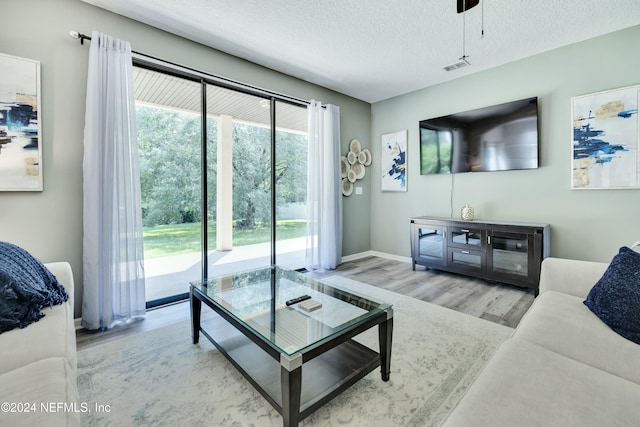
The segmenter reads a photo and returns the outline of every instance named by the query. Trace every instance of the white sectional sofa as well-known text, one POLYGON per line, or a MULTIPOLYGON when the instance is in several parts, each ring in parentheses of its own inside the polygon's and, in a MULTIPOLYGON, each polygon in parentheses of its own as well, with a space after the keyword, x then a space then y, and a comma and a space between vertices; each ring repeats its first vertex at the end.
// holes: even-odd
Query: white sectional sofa
POLYGON ((70 265, 64 261, 45 265, 65 288, 70 298, 66 303, 42 309, 46 316, 22 329, 14 329, 0 334, 0 402, 3 406, 0 412, 0 426, 80 426, 80 413, 83 409, 79 402, 77 387, 77 361, 73 306, 74 283, 70 265))
POLYGON ((530 427, 636 426, 640 425, 640 345, 620 336, 605 324, 582 303, 609 264, 553 258, 543 260, 540 285, 540 293, 509 340, 503 344, 442 425, 449 427, 459 426, 488 427, 513 426, 530 427))

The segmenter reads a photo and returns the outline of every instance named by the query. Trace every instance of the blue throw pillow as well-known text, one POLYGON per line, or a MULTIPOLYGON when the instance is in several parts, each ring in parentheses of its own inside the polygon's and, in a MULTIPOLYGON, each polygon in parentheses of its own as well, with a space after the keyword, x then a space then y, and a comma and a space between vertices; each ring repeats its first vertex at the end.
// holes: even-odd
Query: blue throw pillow
POLYGON ((45 316, 40 310, 44 307, 63 303, 69 299, 66 291, 53 274, 39 261, 22 248, 7 242, 0 242, 0 333, 16 328, 23 328, 45 316))
POLYGON ((593 287, 583 303, 606 324, 620 335, 640 345, 640 253, 626 247, 622 247, 614 258, 602 277, 593 287))

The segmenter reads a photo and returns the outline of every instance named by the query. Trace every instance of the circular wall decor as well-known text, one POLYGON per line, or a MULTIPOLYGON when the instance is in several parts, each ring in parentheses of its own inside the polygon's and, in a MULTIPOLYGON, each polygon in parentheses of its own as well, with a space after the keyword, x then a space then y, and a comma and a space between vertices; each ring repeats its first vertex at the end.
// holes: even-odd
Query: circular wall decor
POLYGON ((369 150, 368 149, 364 149, 363 152, 365 155, 365 160, 363 164, 366 166, 368 166, 371 164, 372 160, 372 156, 369 150))
POLYGON ((353 184, 346 178, 345 177, 342 181, 342 192, 344 196, 349 196, 352 194, 353 190, 353 184))
POLYGON ((352 165, 357 161, 357 156, 354 152, 350 151, 347 156, 348 163, 352 165))
POLYGON ((350 142, 349 147, 350 151, 355 153, 356 155, 360 153, 361 149, 361 144, 359 140, 357 139, 352 139, 350 142))
POLYGON ((356 179, 362 179, 365 175, 365 168, 363 164, 357 163, 352 166, 352 170, 353 172, 354 170, 356 179))
POLYGON ((367 149, 363 149, 360 141, 354 138, 349 141, 349 150, 346 156, 341 156, 340 160, 341 164, 342 192, 344 196, 350 196, 352 193, 354 188, 354 184, 358 179, 362 179, 366 174, 366 170, 365 166, 371 165, 372 161, 372 157, 371 152, 367 149))
POLYGON ((358 163, 360 164, 364 164, 366 160, 366 155, 363 150, 358 155, 358 163))
POLYGON ((349 170, 350 170, 350 166, 345 156, 341 156, 341 176, 342 178, 346 178, 349 170))

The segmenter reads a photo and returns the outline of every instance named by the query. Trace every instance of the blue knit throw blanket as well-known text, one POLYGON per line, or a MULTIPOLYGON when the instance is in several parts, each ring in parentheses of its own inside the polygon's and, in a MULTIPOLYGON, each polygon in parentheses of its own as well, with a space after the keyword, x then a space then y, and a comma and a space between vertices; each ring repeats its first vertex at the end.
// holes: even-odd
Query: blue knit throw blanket
POLYGON ((0 241, 0 333, 16 328, 23 328, 43 317, 42 308, 46 306, 51 306, 62 303, 68 300, 68 295, 63 287, 56 278, 44 265, 25 250, 13 244, 0 241))

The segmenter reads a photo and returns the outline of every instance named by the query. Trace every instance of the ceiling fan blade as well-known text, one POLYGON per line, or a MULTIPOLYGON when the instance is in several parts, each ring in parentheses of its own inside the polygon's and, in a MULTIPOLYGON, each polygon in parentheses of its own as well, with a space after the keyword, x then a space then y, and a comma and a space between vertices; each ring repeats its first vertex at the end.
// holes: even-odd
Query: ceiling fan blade
POLYGON ((457 13, 461 13, 474 7, 478 5, 480 0, 457 0, 457 13))

